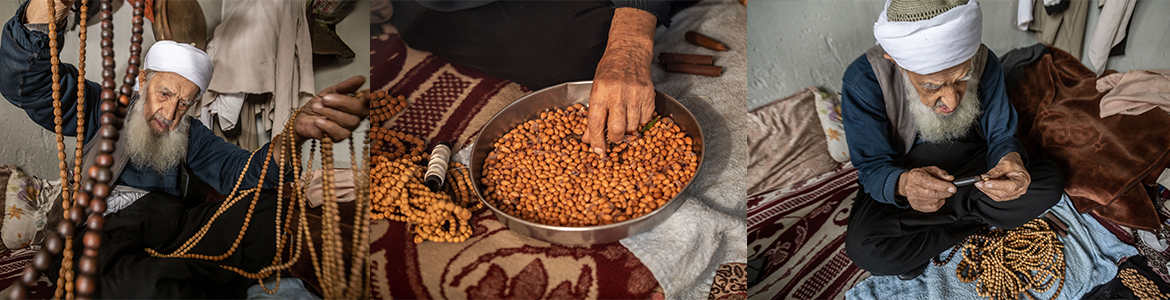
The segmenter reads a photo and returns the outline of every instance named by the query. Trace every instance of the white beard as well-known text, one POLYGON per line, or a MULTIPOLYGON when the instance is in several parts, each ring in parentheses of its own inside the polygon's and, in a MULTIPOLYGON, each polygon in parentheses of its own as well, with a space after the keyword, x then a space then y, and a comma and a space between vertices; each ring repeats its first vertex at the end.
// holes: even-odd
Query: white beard
POLYGON ((920 137, 924 140, 932 143, 949 141, 963 137, 971 126, 975 124, 976 119, 982 114, 981 102, 977 92, 979 84, 976 78, 967 79, 967 88, 959 104, 951 114, 944 115, 934 112, 933 108, 922 104, 919 95, 906 74, 902 73, 905 85, 907 102, 910 107, 910 111, 920 137))
POLYGON ((142 97, 132 105, 126 121, 123 137, 128 139, 126 145, 130 160, 140 166, 144 166, 156 171, 160 174, 165 174, 177 167, 187 157, 189 125, 187 116, 182 116, 173 129, 163 134, 156 133, 148 123, 148 119, 143 116, 144 102, 148 100, 142 97))

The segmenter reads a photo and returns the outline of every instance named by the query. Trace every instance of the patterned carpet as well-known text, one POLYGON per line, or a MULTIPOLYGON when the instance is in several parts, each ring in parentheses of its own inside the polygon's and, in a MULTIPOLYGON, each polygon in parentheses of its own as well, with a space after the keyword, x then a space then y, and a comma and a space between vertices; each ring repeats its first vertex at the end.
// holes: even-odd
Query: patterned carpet
POLYGON ((753 299, 844 299, 845 291, 870 275, 851 262, 844 251, 844 237, 849 214, 853 201, 860 190, 857 179, 857 171, 849 163, 828 173, 796 183, 792 186, 748 197, 748 234, 749 258, 766 257, 768 262, 760 273, 760 282, 748 289, 748 295, 753 299))
MULTIPOLYGON (((618 242, 584 247, 555 245, 518 235, 505 227, 485 208, 473 217, 474 235, 463 243, 414 243, 404 223, 379 220, 371 224, 371 291, 373 299, 528 299, 545 298, 568 299, 647 299, 659 284, 653 275, 632 253, 618 242)), ((530 91, 512 82, 490 77, 470 68, 449 63, 429 53, 411 49, 404 44, 392 27, 386 26, 384 32, 371 36, 371 87, 407 97, 410 104, 403 112, 388 121, 389 128, 424 138, 430 147, 440 141, 453 141, 455 151, 469 144, 479 129, 500 109, 530 91)), ((744 299, 746 295, 746 265, 741 263, 723 264, 717 272, 709 299, 744 299)))
MULTIPOLYGON (((35 248, 25 248, 13 251, 0 255, 0 287, 5 287, 0 293, 0 299, 8 299, 9 289, 20 280, 19 278, 25 266, 31 264, 34 256, 39 251, 39 247, 35 248)), ((47 277, 41 276, 35 287, 29 290, 27 295, 28 299, 39 299, 52 298, 55 289, 49 284, 47 277)))
MULTIPOLYGON (((373 299, 442 299, 453 298, 508 299, 560 298, 569 299, 646 299, 659 284, 647 268, 619 242, 583 247, 553 245, 516 234, 506 228, 485 208, 474 217, 474 236, 462 243, 414 243, 404 223, 381 220, 373 223, 371 257, 373 263, 371 285, 373 299)), ((449 63, 429 53, 407 48, 392 28, 386 33, 373 36, 371 42, 371 86, 389 91, 393 95, 405 95, 410 103, 407 109, 389 121, 390 128, 424 138, 430 146, 442 140, 455 141, 454 149, 461 149, 497 111, 529 91, 512 82, 489 77, 473 69, 449 63)))

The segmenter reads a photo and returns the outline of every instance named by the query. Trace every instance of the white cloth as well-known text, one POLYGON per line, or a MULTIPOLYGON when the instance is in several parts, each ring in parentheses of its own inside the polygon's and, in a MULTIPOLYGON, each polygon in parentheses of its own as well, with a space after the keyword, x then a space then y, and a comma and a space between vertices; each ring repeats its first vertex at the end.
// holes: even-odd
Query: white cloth
MULTIPOLYGON (((257 111, 266 111, 262 119, 264 127, 271 129, 270 138, 279 134, 292 111, 307 102, 315 92, 312 59, 312 49, 305 9, 306 3, 302 0, 291 1, 281 0, 242 0, 236 2, 230 12, 226 13, 223 22, 216 26, 213 40, 209 42, 208 51, 218 68, 211 80, 208 90, 215 93, 208 93, 203 97, 201 105, 210 106, 217 100, 213 95, 238 93, 257 94, 271 94, 271 102, 247 105, 262 105, 257 111)), ((218 112, 227 115, 227 110, 218 112)), ((219 106, 226 108, 234 105, 219 106)))
POLYGON ((1047 6, 1053 6, 1058 4, 1062 1, 1060 0, 1043 0, 1044 5, 1047 6))
POLYGON ((887 0, 885 6, 874 26, 874 35, 878 42, 900 67, 919 74, 931 74, 960 64, 971 58, 976 52, 981 44, 982 22, 981 10, 977 1, 971 0, 967 4, 955 7, 930 19, 912 22, 891 22, 886 15, 891 0, 887 0))
POLYGON ((1088 45, 1088 55, 1091 63, 1097 74, 1102 74, 1105 69, 1108 58, 1112 48, 1119 43, 1125 38, 1126 31, 1137 0, 1110 0, 1104 4, 1096 27, 1088 45))
POLYGON ((116 185, 107 198, 107 209, 103 216, 107 216, 129 206, 142 197, 150 193, 146 191, 126 185, 116 185))
POLYGON ((1033 21, 1033 0, 1018 0, 1017 21, 1017 27, 1021 30, 1027 31, 1030 23, 1033 21))
POLYGON ((208 54, 189 44, 182 44, 167 40, 155 42, 147 52, 143 64, 143 69, 160 72, 173 72, 189 80, 198 86, 201 93, 206 92, 213 73, 214 67, 212 60, 208 54))
POLYGON ((240 119, 239 117, 243 106, 246 94, 244 93, 236 93, 224 94, 214 93, 214 101, 202 108, 199 119, 207 126, 212 126, 213 115, 218 117, 220 129, 226 131, 234 129, 240 119))

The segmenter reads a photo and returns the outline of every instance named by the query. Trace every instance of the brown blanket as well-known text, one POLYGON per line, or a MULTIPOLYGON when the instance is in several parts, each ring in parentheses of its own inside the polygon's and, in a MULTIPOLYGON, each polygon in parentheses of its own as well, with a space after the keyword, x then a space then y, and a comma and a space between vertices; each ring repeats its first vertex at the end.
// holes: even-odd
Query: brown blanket
POLYGON ((1170 145, 1170 117, 1163 111, 1155 110, 1136 116, 1112 116, 1099 119, 1100 101, 1104 94, 1096 91, 1096 76, 1077 59, 1062 50, 1049 47, 1050 52, 1040 60, 1024 68, 1025 77, 1008 93, 1019 114, 1019 130, 1017 134, 1032 155, 1040 154, 1056 162, 1065 171, 1066 183, 1065 190, 1079 212, 1083 213, 1091 211, 1118 224, 1149 230, 1160 229, 1157 214, 1149 197, 1139 182, 1151 184, 1166 166, 1170 145))

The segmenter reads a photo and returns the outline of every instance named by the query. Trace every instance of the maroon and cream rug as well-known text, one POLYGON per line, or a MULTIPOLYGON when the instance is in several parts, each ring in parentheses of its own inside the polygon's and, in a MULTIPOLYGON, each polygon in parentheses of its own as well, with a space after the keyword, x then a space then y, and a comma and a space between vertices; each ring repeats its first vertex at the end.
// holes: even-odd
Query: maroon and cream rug
POLYGON ((846 291, 870 275, 851 262, 845 253, 844 244, 845 232, 852 203, 860 189, 857 179, 857 171, 848 163, 828 173, 799 182, 791 186, 752 196, 748 198, 748 243, 749 259, 766 256, 767 262, 760 275, 761 280, 747 291, 752 299, 844 299, 846 291))
MULTIPOLYGON (((371 296, 375 299, 532 299, 543 298, 586 299, 647 299, 659 284, 650 271, 627 249, 619 243, 588 246, 560 246, 521 236, 509 230, 485 209, 473 217, 474 235, 463 243, 444 243, 426 242, 415 245, 405 223, 377 220, 371 224, 371 296)), ((455 152, 469 144, 482 126, 497 112, 529 91, 518 84, 488 76, 470 68, 449 63, 429 53, 408 48, 391 26, 385 26, 382 33, 371 34, 371 87, 407 97, 410 106, 387 122, 386 127, 423 138, 428 144, 428 149, 439 141, 452 141, 455 152)), ((709 299, 743 299, 746 295, 746 264, 724 264, 716 274, 709 299)))

